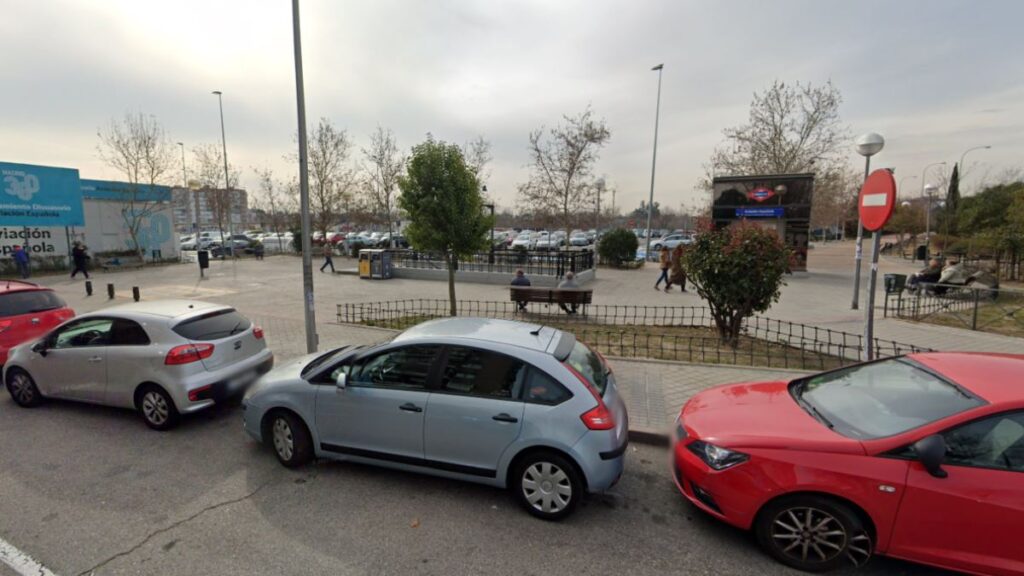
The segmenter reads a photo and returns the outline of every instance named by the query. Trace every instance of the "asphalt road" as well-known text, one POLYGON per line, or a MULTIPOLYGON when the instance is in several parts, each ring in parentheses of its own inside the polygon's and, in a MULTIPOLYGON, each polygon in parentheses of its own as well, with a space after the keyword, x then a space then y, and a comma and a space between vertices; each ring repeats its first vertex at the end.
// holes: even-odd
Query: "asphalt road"
MULTIPOLYGON (((792 574, 761 553, 747 534, 715 522, 687 504, 677 493, 666 468, 665 449, 635 444, 628 450, 627 473, 610 494, 591 499, 566 521, 552 524, 529 517, 505 492, 490 488, 358 465, 323 461, 295 472, 282 468, 271 453, 248 439, 241 429, 240 409, 229 407, 190 417, 172 433, 152 433, 132 412, 53 401, 33 410, 20 409, 3 393, 0 406, 0 537, 60 575, 90 574, 434 574, 633 574, 792 574)), ((859 574, 934 574, 938 573, 905 563, 877 559, 859 574)))

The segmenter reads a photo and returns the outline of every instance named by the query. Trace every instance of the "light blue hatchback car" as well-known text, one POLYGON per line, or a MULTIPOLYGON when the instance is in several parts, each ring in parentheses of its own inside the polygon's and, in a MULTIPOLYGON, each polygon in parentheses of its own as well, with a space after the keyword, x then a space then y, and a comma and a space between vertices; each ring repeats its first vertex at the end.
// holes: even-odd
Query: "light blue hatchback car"
POLYGON ((388 342, 371 347, 349 346, 284 364, 261 378, 248 392, 243 402, 246 431, 256 440, 272 445, 279 460, 287 467, 301 466, 315 456, 360 462, 509 488, 530 513, 545 519, 560 519, 571 513, 584 494, 604 491, 616 483, 623 472, 629 417, 606 360, 569 333, 536 324, 477 318, 453 318, 428 321, 404 332, 388 342))

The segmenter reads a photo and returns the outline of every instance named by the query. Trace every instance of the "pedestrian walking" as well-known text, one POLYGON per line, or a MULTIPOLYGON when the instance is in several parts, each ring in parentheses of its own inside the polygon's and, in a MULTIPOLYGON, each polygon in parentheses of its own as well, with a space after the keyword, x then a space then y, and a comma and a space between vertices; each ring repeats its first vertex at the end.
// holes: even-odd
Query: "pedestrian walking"
POLYGON ((15 245, 13 248, 14 251, 12 257, 15 262, 21 278, 26 279, 30 277, 30 264, 28 252, 19 245, 15 245))
POLYGON ((670 275, 669 279, 670 283, 669 286, 676 284, 680 284, 682 292, 686 292, 686 274, 683 261, 684 257, 684 247, 681 242, 673 249, 671 258, 670 275))
POLYGON ((255 258, 258 260, 264 260, 264 252, 265 248, 261 240, 256 240, 253 247, 255 258))
POLYGON ((659 256, 660 275, 655 285, 655 289, 658 290, 661 283, 664 281, 666 285, 665 290, 667 292, 669 291, 671 284, 669 278, 670 262, 671 256, 669 250, 666 246, 662 246, 659 256))
MULTIPOLYGON (((514 277, 511 282, 511 286, 516 286, 527 287, 531 286, 531 282, 525 275, 523 269, 517 269, 514 277)), ((518 310, 523 312, 527 311, 527 301, 517 301, 518 310)))
POLYGON ((90 277, 87 268, 87 262, 90 257, 87 252, 87 248, 81 241, 75 241, 72 250, 72 258, 74 267, 70 278, 75 278, 78 272, 82 272, 87 280, 90 277))
POLYGON ((330 266, 332 274, 336 272, 334 267, 332 258, 333 254, 333 250, 331 245, 329 242, 325 242, 323 246, 323 250, 324 262, 320 269, 321 272, 324 272, 324 269, 328 266, 330 266))

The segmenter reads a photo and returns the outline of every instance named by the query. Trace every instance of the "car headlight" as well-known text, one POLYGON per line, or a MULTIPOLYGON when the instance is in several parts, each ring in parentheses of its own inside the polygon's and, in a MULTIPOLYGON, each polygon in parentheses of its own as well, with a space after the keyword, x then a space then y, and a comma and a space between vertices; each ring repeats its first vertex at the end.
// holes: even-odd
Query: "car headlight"
POLYGON ((745 462, 749 459, 749 455, 727 449, 697 440, 688 445, 688 449, 696 455, 709 466, 716 470, 723 470, 745 462))

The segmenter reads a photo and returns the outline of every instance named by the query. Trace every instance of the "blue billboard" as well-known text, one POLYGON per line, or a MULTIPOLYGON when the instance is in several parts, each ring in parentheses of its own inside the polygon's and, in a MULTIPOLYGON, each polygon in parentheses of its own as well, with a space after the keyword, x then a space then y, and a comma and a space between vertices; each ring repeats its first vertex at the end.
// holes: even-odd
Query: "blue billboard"
POLYGON ((0 162, 0 226, 27 226, 40 227, 63 226, 84 226, 84 217, 78 169, 73 169, 0 162))
POLYGON ((159 185, 150 186, 146 184, 133 185, 127 182, 81 179, 80 184, 82 197, 87 199, 110 200, 126 202, 131 199, 134 192, 134 202, 170 202, 172 197, 171 187, 159 185))

